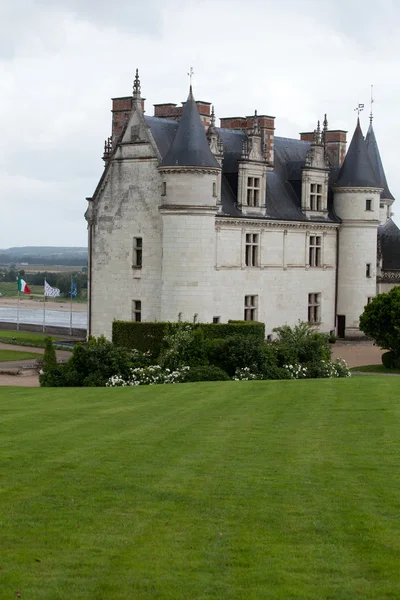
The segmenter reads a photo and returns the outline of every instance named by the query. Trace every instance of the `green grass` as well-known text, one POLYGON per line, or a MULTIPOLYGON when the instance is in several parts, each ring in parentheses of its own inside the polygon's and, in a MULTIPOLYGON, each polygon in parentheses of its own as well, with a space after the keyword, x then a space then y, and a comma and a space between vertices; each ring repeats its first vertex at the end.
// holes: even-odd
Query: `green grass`
POLYGON ((37 353, 23 351, 5 350, 0 349, 0 362, 13 361, 26 360, 35 359, 42 356, 41 354, 37 353))
POLYGON ((0 598, 13 598, 17 589, 25 600, 129 600, 297 600, 400 599, 400 490, 400 407, 396 378, 371 377, 358 379, 267 382, 227 382, 113 389, 0 389, 0 519, 1 545, 0 598))
POLYGON ((51 336, 45 333, 29 333, 20 331, 4 330, 0 330, 0 343, 2 342, 7 343, 14 338, 14 342, 35 343, 39 343, 43 344, 45 339, 48 337, 52 337, 53 341, 61 339, 59 336, 51 336))
POLYGON ((395 373, 400 374, 400 369, 390 369, 386 368, 383 364, 379 364, 375 365, 367 365, 356 367, 351 368, 350 370, 353 371, 365 372, 382 373, 395 373))

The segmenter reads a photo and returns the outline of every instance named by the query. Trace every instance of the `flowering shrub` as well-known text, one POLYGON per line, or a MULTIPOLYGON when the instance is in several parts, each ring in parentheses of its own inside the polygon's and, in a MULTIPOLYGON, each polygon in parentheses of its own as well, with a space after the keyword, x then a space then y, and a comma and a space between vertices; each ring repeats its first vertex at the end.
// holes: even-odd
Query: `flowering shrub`
POLYGON ((304 367, 300 364, 294 363, 296 364, 287 364, 283 365, 283 367, 286 371, 289 376, 290 379, 300 379, 307 378, 308 374, 307 373, 307 367, 304 367))
POLYGON ((345 360, 341 358, 338 358, 333 364, 334 368, 336 369, 337 377, 351 377, 351 373, 347 364, 345 360))
POLYGON ((236 381, 245 381, 258 379, 257 375, 251 372, 250 368, 248 367, 244 367, 240 368, 236 368, 236 369, 235 373, 232 379, 236 381))
POLYGON ((145 385, 170 384, 183 382, 190 367, 185 366, 172 371, 168 368, 164 369, 159 365, 152 365, 147 367, 138 367, 130 369, 130 374, 128 378, 124 378, 118 375, 110 377, 106 384, 107 387, 119 387, 145 385))

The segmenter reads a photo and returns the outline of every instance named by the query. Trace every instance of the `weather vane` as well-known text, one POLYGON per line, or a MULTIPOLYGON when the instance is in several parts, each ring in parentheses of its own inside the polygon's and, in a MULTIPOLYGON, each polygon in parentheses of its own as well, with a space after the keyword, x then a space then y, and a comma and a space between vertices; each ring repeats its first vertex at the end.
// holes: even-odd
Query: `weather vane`
POLYGON ((190 67, 190 69, 188 73, 187 74, 189 77, 190 83, 190 87, 192 84, 192 78, 194 74, 194 72, 193 67, 190 67))
POLYGON ((370 117, 370 123, 372 124, 373 117, 373 113, 372 106, 374 102, 373 91, 373 85, 371 85, 371 98, 370 102, 371 106, 370 117))
POLYGON ((359 103, 357 107, 357 108, 353 109, 358 112, 358 117, 361 111, 362 112, 364 109, 364 104, 359 103))

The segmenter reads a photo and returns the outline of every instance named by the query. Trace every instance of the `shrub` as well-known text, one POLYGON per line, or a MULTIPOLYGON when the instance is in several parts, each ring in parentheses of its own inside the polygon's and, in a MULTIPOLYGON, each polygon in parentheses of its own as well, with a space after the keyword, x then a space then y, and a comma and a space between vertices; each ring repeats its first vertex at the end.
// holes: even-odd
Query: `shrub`
POLYGON ((120 387, 145 385, 168 384, 180 383, 185 380, 190 367, 186 366, 180 368, 173 371, 169 369, 164 369, 159 365, 153 365, 143 368, 132 368, 126 378, 117 375, 110 377, 106 384, 107 387, 120 387))
MULTIPOLYGON (((112 340, 114 344, 130 349, 134 348, 144 352, 151 351, 153 356, 158 357, 165 346, 163 342, 165 335, 169 335, 171 327, 178 324, 174 323, 158 322, 154 323, 148 322, 128 322, 115 320, 113 323, 112 330, 112 340)), ((265 336, 265 323, 241 321, 225 323, 180 323, 183 325, 187 325, 194 329, 202 329, 205 339, 221 339, 238 335, 248 337, 257 338, 260 342, 264 340, 265 336)))
POLYGON ((243 367, 241 368, 236 368, 234 376, 233 375, 233 380, 238 381, 246 381, 259 379, 255 373, 252 373, 249 367, 243 367))
POLYGON ((276 354, 278 366, 293 364, 318 363, 322 361, 330 361, 331 357, 331 349, 326 335, 316 332, 315 328, 304 322, 300 322, 293 328, 287 325, 272 330, 279 336, 272 344, 276 354))
POLYGON ((43 357, 42 362, 41 368, 39 376, 39 382, 41 387, 52 387, 56 385, 56 382, 59 378, 59 369, 58 369, 56 353, 54 348, 52 338, 48 336, 45 340, 45 349, 43 357))
POLYGON ((211 365, 204 366, 192 367, 187 373, 184 380, 186 382, 218 381, 224 381, 231 380, 227 373, 218 367, 211 365))
POLYGON ((174 324, 170 324, 163 340, 164 348, 159 357, 159 364, 164 368, 175 369, 183 365, 194 366, 200 366, 208 364, 207 351, 207 346, 204 340, 204 335, 202 330, 192 324, 179 322, 174 324))
POLYGON ((392 351, 387 352, 383 353, 381 358, 383 366, 388 369, 393 369, 397 367, 399 363, 398 359, 396 359, 396 354, 392 351))
POLYGON ((210 341, 208 347, 208 356, 210 364, 217 366, 227 373, 232 378, 238 368, 250 367, 251 371, 257 373, 262 370, 266 359, 266 342, 258 343, 254 337, 233 336, 225 339, 210 341))
POLYGON ((360 318, 360 330, 373 339, 378 346, 394 352, 396 359, 400 358, 400 287, 396 286, 388 293, 379 294, 373 298, 371 302, 365 306, 364 311, 360 318))

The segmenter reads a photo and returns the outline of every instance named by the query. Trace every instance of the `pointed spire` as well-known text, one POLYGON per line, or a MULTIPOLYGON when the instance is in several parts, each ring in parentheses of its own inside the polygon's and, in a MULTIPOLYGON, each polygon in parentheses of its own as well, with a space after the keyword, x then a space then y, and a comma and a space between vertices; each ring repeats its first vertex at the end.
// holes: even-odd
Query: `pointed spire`
POLYGON ((255 110, 253 121, 253 132, 252 130, 253 135, 260 135, 259 119, 258 118, 257 110, 255 110))
POLYGON ((395 200, 389 189, 381 158, 372 123, 371 121, 367 134, 365 142, 367 147, 368 155, 375 174, 380 187, 383 188, 383 192, 381 194, 381 198, 384 199, 395 200))
POLYGON ((356 128, 346 156, 340 171, 339 176, 334 187, 363 187, 378 188, 380 187, 371 164, 368 154, 367 146, 364 139, 358 117, 356 128))
POLYGON ((183 166, 220 168, 219 164, 210 149, 207 139, 203 124, 200 117, 196 103, 193 96, 192 86, 190 86, 188 98, 184 106, 175 137, 169 150, 163 159, 160 165, 162 167, 176 166, 185 167, 183 166))
POLYGON ((370 113, 370 125, 372 125, 373 115, 372 105, 374 101, 373 92, 373 85, 371 85, 371 97, 370 104, 371 108, 370 113))
POLYGON ((328 123, 327 116, 326 112, 324 116, 323 127, 323 131, 325 134, 328 130, 328 123))
POLYGON ((214 105, 212 105, 211 116, 211 127, 215 128, 215 118, 214 105))
POLYGON ((318 129, 314 130, 314 144, 319 145, 321 144, 321 134, 320 121, 318 120, 317 124, 317 128, 318 129))
POLYGON ((141 88, 139 76, 138 71, 138 69, 136 69, 136 73, 133 85, 133 98, 137 100, 140 100, 141 98, 141 88))

